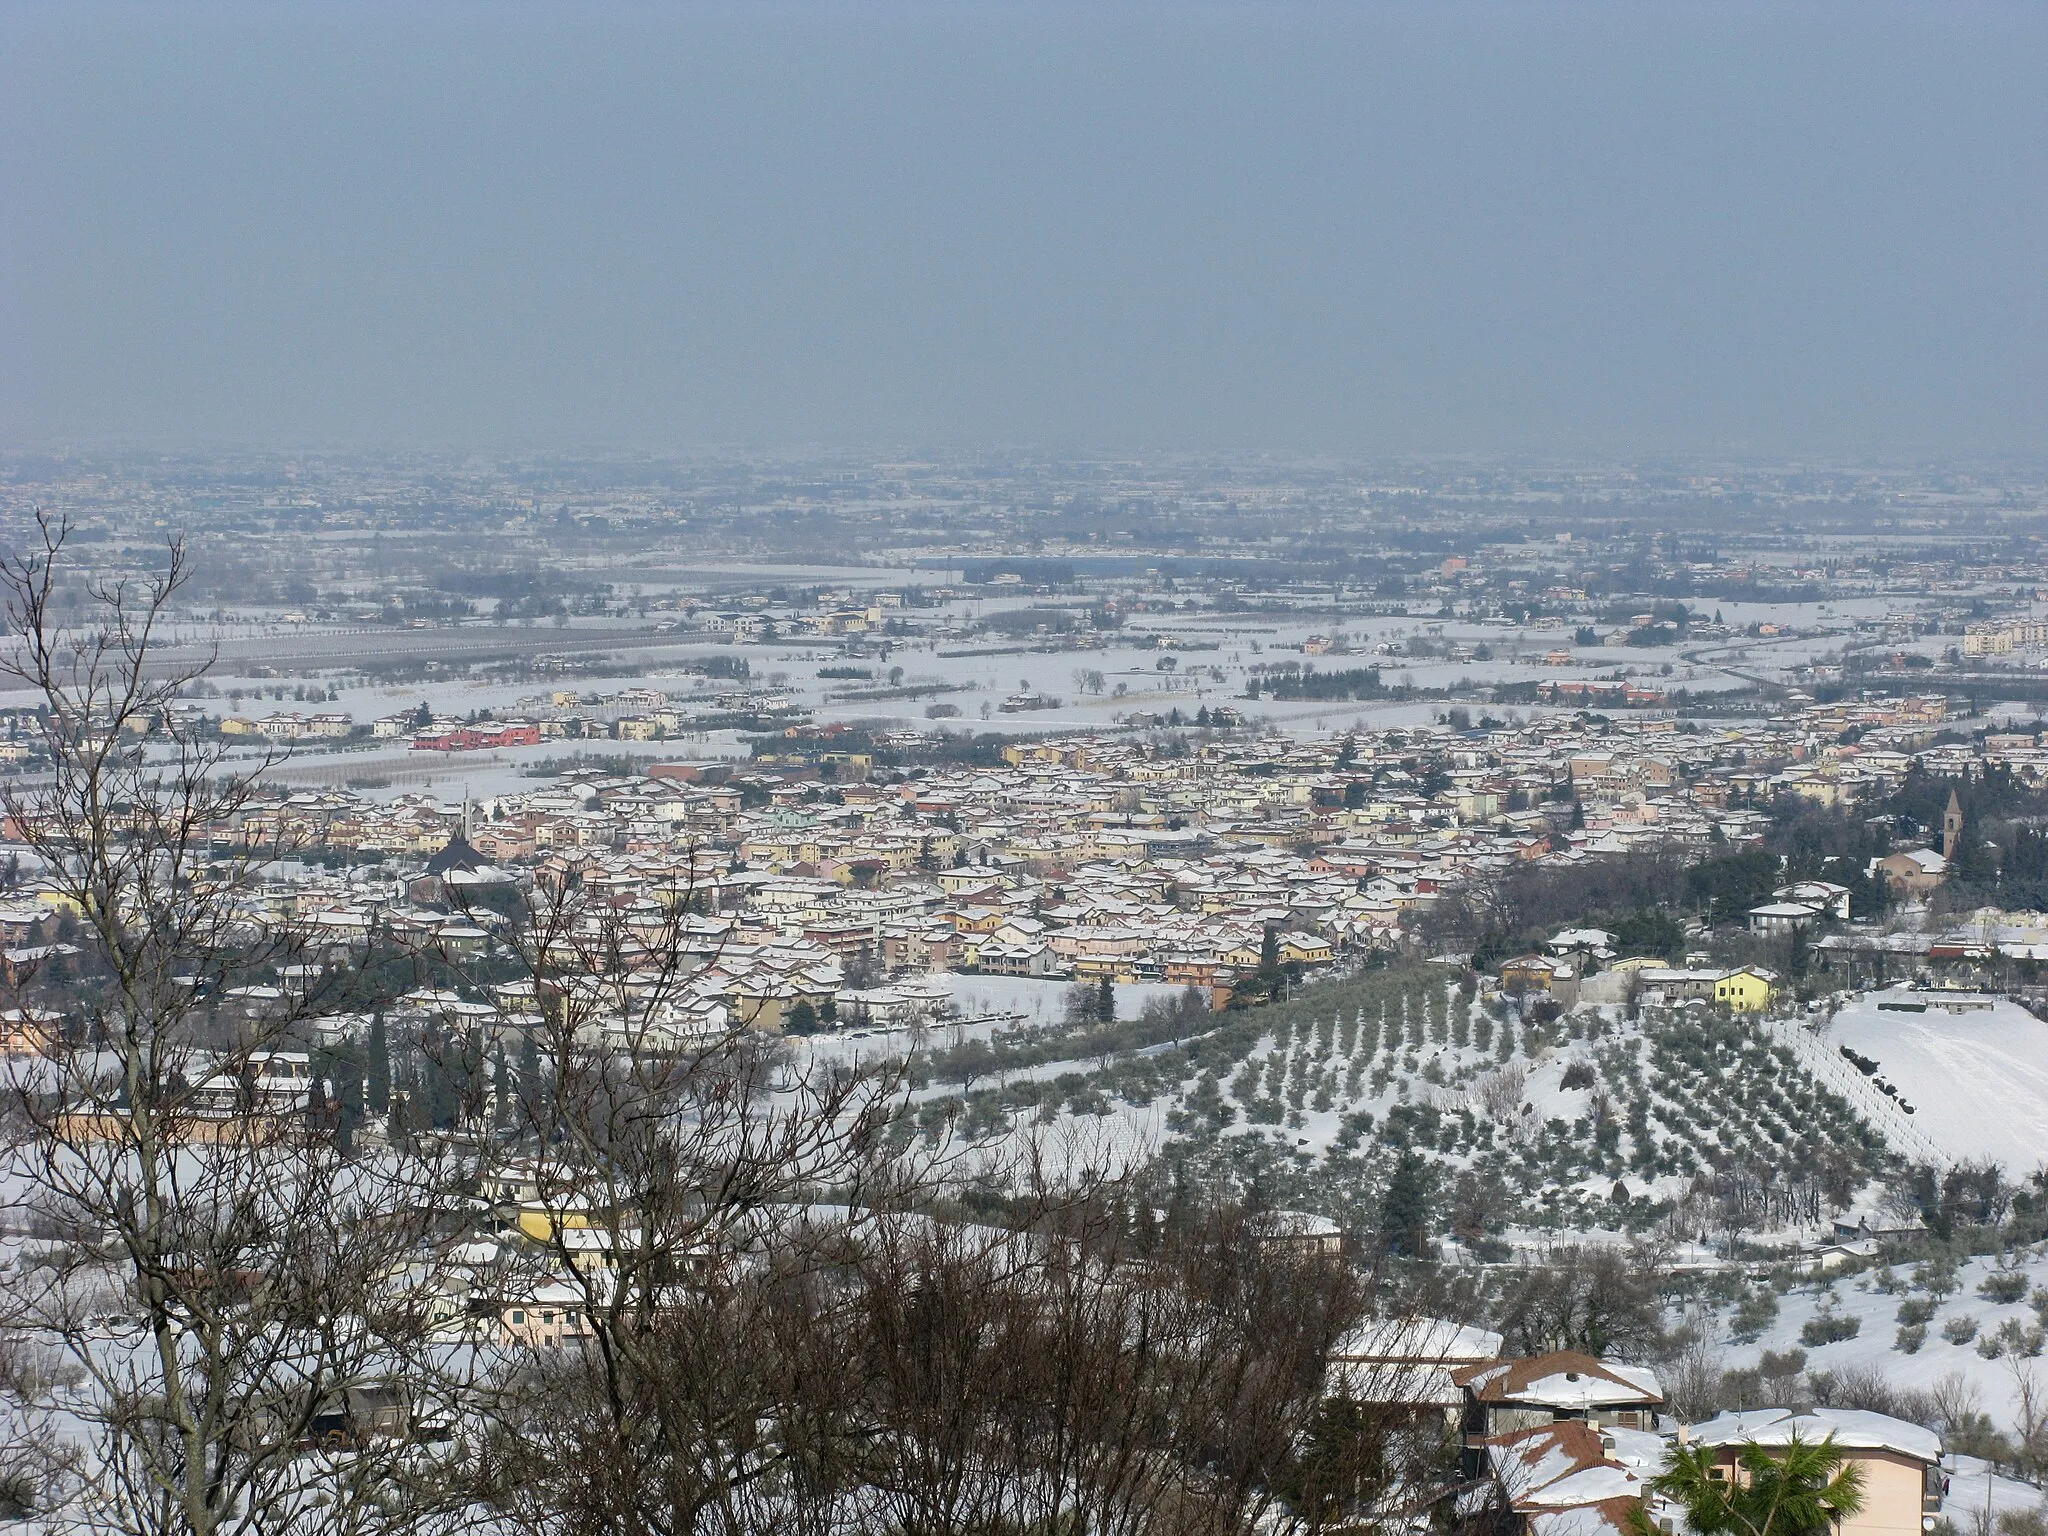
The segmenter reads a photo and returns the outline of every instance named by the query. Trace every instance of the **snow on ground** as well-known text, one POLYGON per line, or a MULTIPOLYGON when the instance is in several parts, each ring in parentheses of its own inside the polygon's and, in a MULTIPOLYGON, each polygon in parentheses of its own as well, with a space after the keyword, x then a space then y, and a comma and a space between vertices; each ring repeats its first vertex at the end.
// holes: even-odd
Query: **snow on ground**
MULTIPOLYGON (((1978 1408, 2003 1428, 2015 1422, 2022 1378, 2032 1376, 2037 1400, 2048 1385, 2048 1357, 1983 1357, 1977 1343, 2009 1320, 2037 1328, 2041 1321, 2027 1300, 1999 1305, 1977 1291, 1994 1266, 1991 1257, 1979 1257, 1957 1266, 1959 1288, 1937 1306, 1919 1350, 1909 1355, 1896 1348, 1898 1306, 1908 1298, 1926 1299, 1926 1291, 1879 1292, 1868 1273, 1834 1281, 1830 1286, 1806 1285, 1782 1296, 1778 1317, 1751 1346, 1729 1345, 1724 1363, 1732 1369, 1756 1365, 1763 1351, 1805 1350, 1808 1373, 1875 1367, 1894 1388, 1927 1392, 1952 1373, 1959 1373, 1979 1394, 1978 1408), (1833 1295, 1835 1314, 1860 1320, 1856 1337, 1829 1344, 1804 1345, 1800 1329, 1824 1310, 1827 1296, 1833 1295), (1945 1327, 1961 1317, 1976 1321, 1974 1337, 1956 1344, 1942 1335, 1945 1327)), ((2048 1283, 2048 1257, 2033 1249, 2024 1255, 2030 1293, 2048 1283)), ((1902 1284, 1913 1272, 1903 1268, 1894 1273, 1902 1284)))
MULTIPOLYGON (((634 685, 688 694, 720 691, 686 669, 707 655, 748 661, 753 683, 785 686, 819 720, 925 725, 925 707, 936 701, 960 709, 949 729, 1011 733, 1113 729, 1132 711, 1192 716, 1203 704, 1233 701, 1252 719, 1306 732, 1421 724, 1443 713, 1444 703, 1243 699, 1253 668, 1295 662, 1310 634, 1340 635, 1348 648, 1309 663, 1326 669, 1377 666, 1389 679, 1430 687, 1490 684, 1552 676, 1541 658, 1559 648, 1599 674, 1660 678, 1701 692, 1748 683, 1711 661, 1696 665, 1677 652, 1618 655, 1608 646, 1577 647, 1569 630, 1415 614, 1251 616, 1182 611, 1140 614, 1126 634, 1097 635, 1095 648, 1067 650, 1057 637, 1030 634, 898 640, 886 662, 869 662, 878 683, 899 666, 905 685, 947 690, 907 699, 861 699, 862 685, 817 674, 846 660, 829 640, 807 645, 781 640, 732 647, 690 630, 662 635, 626 620, 578 618, 559 630, 470 623, 427 633, 363 624, 185 623, 185 638, 220 637, 225 648, 209 679, 218 692, 208 710, 260 714, 280 709, 344 710, 360 723, 425 702, 437 713, 518 715, 558 684, 601 696, 634 685), (444 675, 393 684, 373 675, 380 661, 416 660, 443 636, 464 646, 533 653, 601 636, 621 676, 566 678, 444 675), (1007 693, 1034 688, 1063 698, 1061 708, 1006 716, 996 707, 1007 693), (337 689, 334 700, 294 700, 303 673, 337 689), (271 641, 291 654, 287 678, 245 675, 272 666, 271 641), (1454 645, 1490 659, 1407 654, 1417 642, 1434 654, 1454 645), (1100 692, 1084 691, 1087 674, 1101 674, 1100 692)), ((389 776, 394 789, 465 777, 464 767, 430 773, 399 749, 330 751, 302 743, 281 781, 311 783, 389 776)), ((1000 611, 1076 605, 1020 594, 1013 597, 972 596, 917 615, 922 622, 971 625, 1000 611)), ((661 757, 731 756, 730 744, 670 741, 661 757)), ((737 566, 693 573, 718 585, 755 580, 761 568, 737 566)), ((493 768, 563 753, 562 743, 493 762, 493 768)), ((515 787, 516 772, 492 775, 495 789, 515 787)), ((861 584, 889 574, 864 569, 861 584)), ((1524 705, 1512 717, 1547 713, 1524 705)))
POLYGON ((1951 1454, 1946 1461, 1948 1487, 1942 1505, 1942 1515, 1962 1530, 1971 1530, 1977 1513, 1988 1510, 1994 1520, 2004 1514, 2039 1511, 2043 1505, 2043 1491, 2030 1484, 1992 1472, 1990 1464, 1980 1458, 1951 1454))
MULTIPOLYGON (((845 1029, 812 1037, 801 1048, 823 1060, 878 1061, 924 1049, 939 1050, 1016 1031, 1030 1033, 1064 1027, 1069 981, 936 973, 920 979, 920 984, 941 983, 961 1018, 895 1029, 872 1026, 845 1029)), ((1115 986, 1118 1018, 1133 1020, 1153 998, 1176 996, 1182 989, 1161 984, 1119 984, 1115 986)), ((1024 1077, 1051 1077, 1092 1066, 1092 1062, 1062 1059, 1028 1071, 1008 1073, 1008 1080, 1024 1077)), ((958 1095, 960 1084, 934 1086, 932 1095, 958 1095)))
POLYGON ((1993 1159, 2017 1177, 2048 1162, 2048 1024, 2001 997, 1988 1008, 1954 1012, 1943 1007, 1944 993, 1895 990, 1863 996, 1839 1011, 1825 1039, 1830 1046, 1846 1045, 1878 1063, 1877 1077, 1894 1085, 1914 1110, 1914 1125, 1954 1159, 1993 1159), (1925 1012, 1906 1012, 1880 1004, 1925 1004, 1925 1012))
MULTIPOLYGON (((957 1009, 963 1016, 976 1017, 991 1013, 1021 1013, 1027 1026, 1051 1025, 1063 1022, 1071 981, 947 973, 930 978, 944 983, 957 1009)), ((1177 997, 1183 988, 1156 983, 1115 984, 1117 1016, 1126 1020, 1137 1018, 1145 1005, 1155 999, 1177 997)))

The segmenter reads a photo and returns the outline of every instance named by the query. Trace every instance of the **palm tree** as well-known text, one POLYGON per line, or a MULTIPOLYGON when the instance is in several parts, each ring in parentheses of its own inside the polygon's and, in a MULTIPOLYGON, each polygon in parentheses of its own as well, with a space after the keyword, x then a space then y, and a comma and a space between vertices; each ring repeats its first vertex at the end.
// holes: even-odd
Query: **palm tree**
MULTIPOLYGON (((1784 1446, 1769 1448, 1752 1443, 1741 1448, 1737 1476, 1716 1477, 1718 1447, 1671 1447, 1664 1471, 1648 1483, 1651 1491, 1679 1503, 1695 1536, 1827 1536, 1839 1519, 1856 1514, 1864 1504, 1862 1468, 1846 1461, 1831 1436, 1819 1442, 1802 1441, 1796 1434, 1784 1446)), ((1646 1512, 1638 1518, 1643 1533, 1652 1529, 1646 1512)))

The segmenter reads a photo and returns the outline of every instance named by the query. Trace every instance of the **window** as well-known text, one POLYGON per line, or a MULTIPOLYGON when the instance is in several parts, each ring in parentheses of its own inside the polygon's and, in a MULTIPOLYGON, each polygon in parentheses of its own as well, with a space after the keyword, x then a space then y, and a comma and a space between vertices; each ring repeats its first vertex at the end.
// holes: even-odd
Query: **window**
POLYGON ((510 1313, 510 1320, 513 1325, 523 1325, 525 1321, 525 1314, 523 1310, 515 1309, 510 1313))

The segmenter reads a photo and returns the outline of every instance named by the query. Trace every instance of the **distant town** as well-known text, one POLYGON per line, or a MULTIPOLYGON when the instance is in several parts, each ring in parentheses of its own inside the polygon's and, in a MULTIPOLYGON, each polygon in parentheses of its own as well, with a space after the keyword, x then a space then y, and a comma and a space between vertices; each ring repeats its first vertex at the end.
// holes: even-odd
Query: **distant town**
MULTIPOLYGON (((8 1258, 26 1299, 9 1337, 85 1362, 16 1395, 40 1435, 8 1494, 29 1510, 94 1497, 88 1456, 42 1415, 110 1413, 130 1389, 108 1366, 149 1336, 222 1339, 212 1378, 231 1397, 236 1330, 284 1329, 332 1379, 235 1432, 269 1448, 240 1465, 291 1510, 301 1466, 399 1502, 518 1521, 610 1419, 589 1362, 642 1349, 641 1387, 671 1409, 701 1390, 681 1341, 817 1306, 772 1358, 807 1382, 903 1381, 896 1305, 937 1276, 1033 1337, 1069 1272, 1121 1308, 1242 1248, 1296 1301, 1244 1320, 1233 1358, 1192 1320, 1170 1354, 1197 1376, 1308 1349, 1271 1412, 1303 1427, 1345 1412, 1355 1511, 1634 1536, 1634 1510, 1679 1519, 1669 1446, 1733 1466, 1746 1449, 1829 1435, 1868 1471, 1872 1536, 1991 1508, 2022 1536, 2048 1456, 2033 1376, 2048 1318, 2048 560, 2040 483, 1894 471, 992 462, 462 465, 334 459, 13 459, 0 509, 18 549, 0 722, 0 1035, 18 1100, 8 1258), (324 1336, 273 1277, 319 1262, 346 1269, 373 1351, 324 1336), (138 1226, 135 1168, 200 1177, 201 1226, 138 1226), (798 1370, 836 1329, 866 1353, 833 1375, 798 1370), (1328 1337, 1286 1343, 1300 1307, 1329 1307, 1328 1337), (120 1269, 121 1243, 152 1253, 139 1286, 120 1269), (535 1483, 490 1470, 515 1444, 535 1483)), ((758 1382, 726 1400, 764 1421, 875 1413, 905 1457, 920 1396, 780 1399, 758 1382)), ((829 1493, 847 1519, 909 1472, 867 1461, 829 1493)), ((1190 1406, 1176 1457, 1228 1428, 1190 1406)), ((795 1488, 763 1480, 759 1519, 802 1506, 795 1488)), ((972 1308, 933 1326, 985 1338, 972 1308)), ((1283 1477, 1310 1476, 1305 1427, 1283 1477)))

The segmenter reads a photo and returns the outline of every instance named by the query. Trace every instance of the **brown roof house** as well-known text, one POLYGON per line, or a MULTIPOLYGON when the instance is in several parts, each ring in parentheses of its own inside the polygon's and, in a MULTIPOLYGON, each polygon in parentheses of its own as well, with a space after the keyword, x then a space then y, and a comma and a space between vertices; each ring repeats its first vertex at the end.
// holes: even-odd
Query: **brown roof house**
POLYGON ((1512 996, 1547 992, 1566 1008, 1577 1005, 1579 989, 1579 968, 1571 961, 1532 953, 1506 960, 1499 969, 1501 989, 1512 996))
POLYGON ((1582 1420, 1595 1428, 1652 1429, 1665 1397, 1654 1373, 1647 1368, 1606 1362, 1582 1353, 1563 1351, 1540 1356, 1463 1367, 1453 1371, 1453 1381, 1463 1392, 1466 1477, 1479 1477, 1485 1468, 1484 1441, 1563 1420, 1582 1420))
MULTIPOLYGON (((1474 1503, 1490 1499, 1493 1508, 1508 1515, 1502 1525, 1511 1536, 1637 1536, 1637 1517, 1643 1508, 1650 1468, 1619 1457, 1611 1436, 1583 1420, 1568 1419, 1492 1437, 1483 1442, 1484 1465, 1479 1473, 1489 1481, 1474 1503)), ((1636 1439, 1659 1444, 1651 1435, 1636 1435, 1636 1439)))

